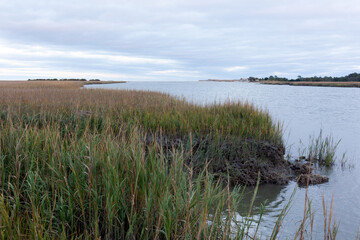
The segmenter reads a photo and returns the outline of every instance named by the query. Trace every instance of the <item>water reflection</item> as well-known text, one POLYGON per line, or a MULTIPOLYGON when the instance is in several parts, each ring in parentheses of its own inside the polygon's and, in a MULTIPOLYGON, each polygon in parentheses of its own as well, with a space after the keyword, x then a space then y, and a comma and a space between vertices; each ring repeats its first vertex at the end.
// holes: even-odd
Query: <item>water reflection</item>
MULTIPOLYGON (((258 191, 254 201, 254 207, 253 207, 250 215, 252 216, 260 214, 261 206, 265 206, 265 214, 273 212, 273 208, 278 209, 286 199, 280 195, 281 191, 287 187, 283 185, 268 184, 264 184, 259 186, 258 191)), ((255 187, 247 187, 244 192, 243 199, 240 206, 239 205, 237 209, 239 214, 243 216, 247 216, 249 212, 249 206, 253 198, 254 192, 255 187)))

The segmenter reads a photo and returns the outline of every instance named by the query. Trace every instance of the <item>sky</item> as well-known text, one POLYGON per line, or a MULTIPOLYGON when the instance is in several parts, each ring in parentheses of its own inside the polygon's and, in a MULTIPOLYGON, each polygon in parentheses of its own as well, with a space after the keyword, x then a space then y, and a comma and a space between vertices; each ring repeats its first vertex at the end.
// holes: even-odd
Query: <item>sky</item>
POLYGON ((187 81, 205 79, 234 79, 275 75, 282 77, 295 78, 299 75, 304 76, 343 76, 353 72, 360 72, 360 0, 207 0, 30 0, 0 0, 0 80, 23 80, 31 78, 78 78, 135 81, 187 81))

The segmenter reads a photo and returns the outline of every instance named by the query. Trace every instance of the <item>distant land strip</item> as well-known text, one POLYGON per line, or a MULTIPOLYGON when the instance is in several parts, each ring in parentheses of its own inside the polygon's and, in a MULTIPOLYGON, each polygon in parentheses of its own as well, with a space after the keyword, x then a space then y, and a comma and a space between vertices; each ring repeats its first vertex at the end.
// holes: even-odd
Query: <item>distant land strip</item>
POLYGON ((340 77, 331 77, 327 76, 321 77, 316 76, 312 77, 305 77, 299 76, 295 79, 289 79, 284 77, 272 76, 267 77, 263 78, 253 77, 244 78, 229 80, 210 79, 206 80, 200 80, 198 81, 215 82, 257 82, 261 84, 278 85, 306 86, 310 86, 333 87, 360 87, 360 73, 352 73, 348 75, 340 77))
POLYGON ((292 81, 260 81, 259 80, 260 84, 277 85, 282 85, 301 86, 310 86, 329 87, 360 87, 360 82, 333 82, 335 81, 329 82, 310 82, 292 81))

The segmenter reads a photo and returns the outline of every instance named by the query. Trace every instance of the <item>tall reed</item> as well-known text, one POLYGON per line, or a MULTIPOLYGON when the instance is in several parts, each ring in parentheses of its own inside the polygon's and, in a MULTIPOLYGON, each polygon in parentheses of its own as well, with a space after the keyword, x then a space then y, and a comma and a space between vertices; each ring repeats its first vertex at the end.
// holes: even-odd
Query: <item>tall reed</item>
MULTIPOLYGON (((45 83, 38 82, 22 83, 0 83, 0 238, 5 239, 203 239, 252 239, 257 237, 257 229, 252 237, 248 229, 255 223, 250 217, 246 223, 236 223, 235 212, 241 200, 241 187, 230 188, 230 180, 225 184, 209 172, 215 158, 220 161, 223 154, 220 145, 231 142, 233 151, 244 151, 245 155, 252 151, 251 143, 248 148, 237 143, 244 140, 263 141, 275 145, 282 145, 281 127, 272 121, 268 114, 248 104, 235 103, 202 107, 159 93, 128 91, 80 90, 80 84, 67 82, 45 83), (203 158, 202 168, 194 169, 193 158, 203 158), (212 142, 207 148, 195 147, 205 141, 212 142)), ((291 199, 279 216, 270 239, 276 239, 283 221, 290 207, 291 199)))
POLYGON ((335 141, 334 139, 331 135, 323 137, 322 129, 320 132, 318 136, 316 137, 312 136, 310 139, 310 146, 309 144, 307 155, 308 153, 308 158, 317 163, 320 165, 327 166, 331 166, 335 164, 336 158, 336 150, 341 140, 335 141))
POLYGON ((79 90, 79 85, 74 83, 46 83, 34 82, 25 84, 9 83, 0 83, 0 236, 5 239, 19 238, 42 239, 96 238, 115 239, 229 239, 237 232, 244 231, 245 225, 238 225, 235 230, 232 226, 234 213, 241 199, 239 187, 231 190, 209 173, 206 161, 201 171, 195 173, 189 159, 192 155, 192 139, 218 139, 218 141, 235 138, 252 139, 281 144, 281 132, 267 114, 250 105, 243 105, 239 103, 204 107, 193 105, 160 93, 124 91, 79 90), (183 139, 175 148, 165 144, 163 139, 178 139, 183 139))

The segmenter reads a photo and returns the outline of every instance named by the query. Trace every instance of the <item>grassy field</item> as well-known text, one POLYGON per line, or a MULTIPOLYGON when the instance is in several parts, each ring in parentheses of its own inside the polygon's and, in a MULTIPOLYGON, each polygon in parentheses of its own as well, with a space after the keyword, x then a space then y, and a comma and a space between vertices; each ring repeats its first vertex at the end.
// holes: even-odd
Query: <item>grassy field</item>
POLYGON ((267 160, 251 144, 264 142, 273 146, 282 146, 281 128, 266 113, 248 104, 235 103, 203 107, 191 104, 164 94, 149 92, 80 89, 82 82, 0 82, 0 235, 2 239, 194 239, 213 239, 246 238, 250 222, 234 224, 235 210, 241 200, 241 187, 230 188, 229 173, 222 177, 213 175, 215 167, 224 166, 232 151, 238 155, 267 160), (225 156, 222 147, 224 142, 231 142, 229 155, 225 156), (201 147, 202 141, 208 144, 201 147), (237 145, 249 141, 249 144, 237 145))
POLYGON ((278 85, 283 85, 302 86, 312 86, 331 87, 360 87, 360 82, 339 82, 335 81, 329 82, 315 82, 295 81, 260 81, 261 84, 278 85))

